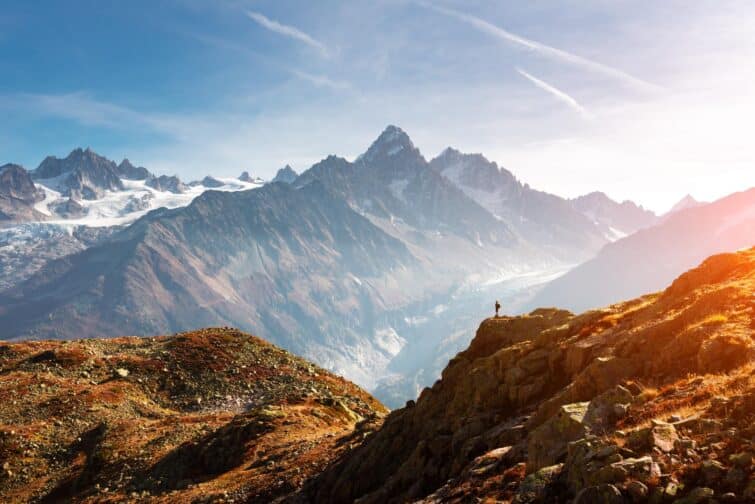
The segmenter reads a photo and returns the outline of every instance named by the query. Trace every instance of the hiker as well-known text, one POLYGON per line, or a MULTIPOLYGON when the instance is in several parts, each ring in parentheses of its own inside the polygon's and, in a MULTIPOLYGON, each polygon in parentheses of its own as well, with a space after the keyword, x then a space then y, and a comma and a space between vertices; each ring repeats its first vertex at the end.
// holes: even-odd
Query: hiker
POLYGON ((495 317, 499 317, 499 311, 501 307, 500 302, 497 300, 496 299, 495 306, 495 317))

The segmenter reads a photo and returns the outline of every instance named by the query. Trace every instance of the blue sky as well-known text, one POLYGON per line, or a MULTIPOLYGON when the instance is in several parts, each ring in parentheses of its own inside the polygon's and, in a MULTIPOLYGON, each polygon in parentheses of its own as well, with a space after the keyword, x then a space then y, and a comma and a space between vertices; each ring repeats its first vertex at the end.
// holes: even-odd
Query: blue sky
POLYGON ((0 9, 0 162, 19 162, 31 169, 47 154, 62 156, 77 146, 87 146, 115 160, 126 157, 157 172, 197 178, 206 174, 235 175, 244 170, 267 178, 287 162, 300 171, 331 153, 354 158, 390 123, 403 127, 428 159, 449 145, 471 152, 482 152, 533 186, 571 197, 597 188, 618 199, 630 198, 662 212, 687 192, 706 200, 755 185, 755 148, 751 139, 755 117, 755 36, 755 5, 748 1, 663 1, 586 0, 513 2, 436 0, 334 1, 137 0, 128 2, 5 0, 0 9))

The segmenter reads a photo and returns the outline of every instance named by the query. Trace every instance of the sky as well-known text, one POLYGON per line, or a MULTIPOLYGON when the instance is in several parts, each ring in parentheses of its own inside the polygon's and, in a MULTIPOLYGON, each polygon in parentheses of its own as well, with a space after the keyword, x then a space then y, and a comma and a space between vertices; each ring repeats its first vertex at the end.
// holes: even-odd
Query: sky
POLYGON ((125 157, 158 173, 177 174, 188 181, 208 174, 227 176, 246 171, 269 179, 285 163, 301 172, 330 153, 354 159, 391 123, 403 128, 428 160, 450 145, 465 152, 480 152, 535 188, 570 197, 600 189, 616 200, 630 199, 661 213, 687 193, 704 201, 755 186, 755 2, 732 0, 583 0, 510 2, 470 0, 317 0, 132 0, 128 2, 3 0, 0 15, 0 163, 15 162, 33 169, 46 155, 64 156, 77 146, 88 147, 116 161, 125 157))

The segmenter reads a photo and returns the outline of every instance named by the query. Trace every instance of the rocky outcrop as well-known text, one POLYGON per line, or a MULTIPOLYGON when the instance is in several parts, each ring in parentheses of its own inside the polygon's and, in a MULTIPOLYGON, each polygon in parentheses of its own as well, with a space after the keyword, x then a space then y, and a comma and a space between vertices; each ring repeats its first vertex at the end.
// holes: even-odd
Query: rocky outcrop
POLYGON ((128 159, 124 159, 117 167, 117 173, 121 178, 131 180, 145 180, 153 177, 152 173, 144 167, 135 167, 128 159))
POLYGON ((45 216, 35 209, 34 205, 45 198, 44 192, 35 186, 30 175, 23 167, 13 164, 0 165, 0 221, 11 221, 15 222, 43 218, 45 216))
POLYGON ((161 175, 159 176, 154 176, 147 179, 146 184, 147 186, 160 191, 178 194, 184 193, 189 188, 176 176, 171 176, 161 175))
POLYGON ((469 348, 452 359, 438 382, 404 407, 391 413, 380 430, 313 481, 296 497, 311 502, 462 502, 491 499, 519 502, 664 502, 676 498, 688 502, 703 502, 713 496, 725 496, 731 502, 747 502, 752 496, 755 406, 754 341, 755 319, 755 254, 755 250, 713 257, 676 280, 666 291, 580 315, 558 310, 538 310, 525 316, 492 318, 483 322, 469 348))

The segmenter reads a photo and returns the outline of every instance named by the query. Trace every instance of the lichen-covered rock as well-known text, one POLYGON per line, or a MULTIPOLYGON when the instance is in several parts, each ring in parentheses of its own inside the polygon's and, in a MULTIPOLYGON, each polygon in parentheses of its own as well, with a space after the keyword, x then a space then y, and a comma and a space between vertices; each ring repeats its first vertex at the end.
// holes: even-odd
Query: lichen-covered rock
POLYGON ((534 470, 557 463, 567 454, 567 446, 569 442, 584 437, 589 430, 584 421, 589 402, 581 402, 562 406, 557 414, 530 434, 528 441, 528 470, 534 470))

